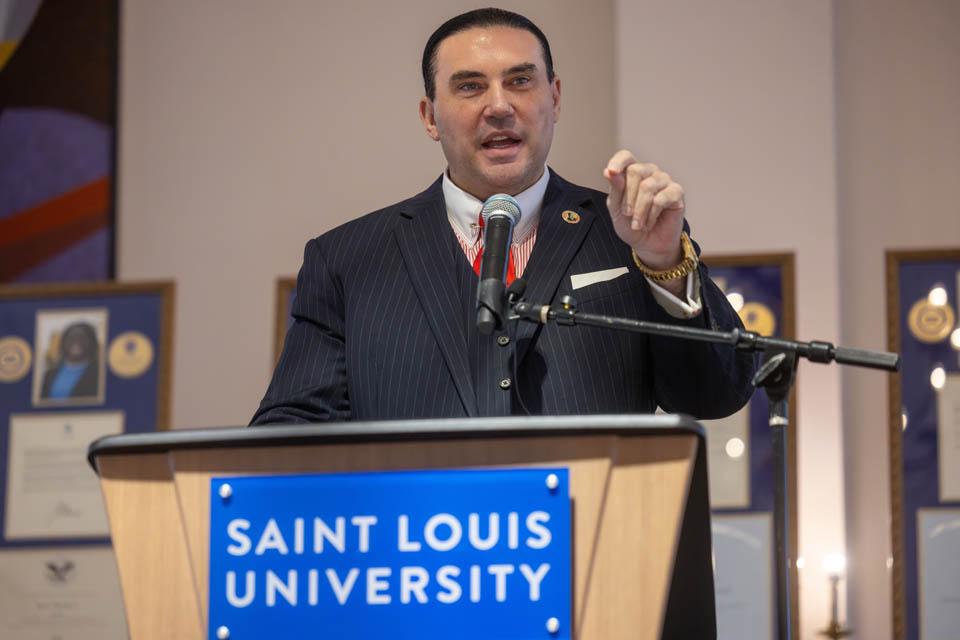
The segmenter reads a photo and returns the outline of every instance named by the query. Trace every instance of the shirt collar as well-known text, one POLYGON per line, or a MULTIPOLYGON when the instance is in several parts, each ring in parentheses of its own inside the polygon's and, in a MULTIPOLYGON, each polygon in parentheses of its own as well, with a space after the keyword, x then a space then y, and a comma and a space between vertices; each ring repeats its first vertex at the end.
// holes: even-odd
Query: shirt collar
MULTIPOLYGON (((476 225, 483 202, 460 188, 449 177, 448 171, 444 171, 442 186, 448 219, 455 231, 465 239, 473 243, 479 239, 479 229, 476 225)), ((531 186, 522 192, 514 196, 520 206, 521 218, 513 232, 513 243, 518 244, 524 242, 537 225, 549 179, 549 169, 545 166, 541 177, 531 186)))

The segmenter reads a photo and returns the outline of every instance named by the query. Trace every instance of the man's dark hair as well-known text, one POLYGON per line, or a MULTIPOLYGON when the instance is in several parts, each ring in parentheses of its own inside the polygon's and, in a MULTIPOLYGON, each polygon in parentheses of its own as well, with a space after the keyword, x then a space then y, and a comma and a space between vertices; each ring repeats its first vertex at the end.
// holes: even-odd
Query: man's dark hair
POLYGON ((422 56, 422 72, 426 96, 431 100, 435 99, 436 87, 435 78, 437 49, 442 41, 455 34, 472 28, 502 26, 525 30, 533 34, 540 42, 545 63, 548 80, 552 81, 554 77, 553 62, 549 44, 545 35, 531 20, 519 14, 498 8, 485 8, 470 11, 452 18, 441 25, 428 39, 422 56))

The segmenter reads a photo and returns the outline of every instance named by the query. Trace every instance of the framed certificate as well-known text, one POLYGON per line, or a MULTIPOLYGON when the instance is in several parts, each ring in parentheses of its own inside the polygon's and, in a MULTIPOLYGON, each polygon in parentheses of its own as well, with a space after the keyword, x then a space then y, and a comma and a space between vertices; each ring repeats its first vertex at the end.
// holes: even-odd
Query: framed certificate
POLYGON ((0 548, 107 541, 108 533, 99 486, 84 457, 90 442, 104 435, 169 428, 170 355, 174 289, 171 283, 133 284, 90 284, 0 287, 0 541, 0 548))
POLYGON ((960 374, 945 372, 942 386, 938 389, 937 400, 937 424, 939 497, 942 502, 960 502, 960 374))
POLYGON ((108 537, 109 531, 98 484, 86 461, 86 450, 90 443, 103 436, 124 432, 124 413, 119 411, 92 412, 40 412, 11 415, 9 424, 8 467, 4 514, 4 538, 8 540, 54 538, 71 538, 108 537))
MULTIPOLYGON (((889 378, 889 426, 893 563, 893 616, 895 639, 900 640, 952 637, 956 630, 956 591, 945 585, 947 569, 958 566, 944 554, 960 550, 953 527, 960 505, 960 331, 956 325, 960 309, 960 249, 919 251, 888 251, 886 259, 888 349, 901 354, 901 373, 889 378), (937 635, 936 629, 952 628, 948 636, 937 635)), ((960 578, 955 572, 948 577, 956 587, 960 578)))
POLYGON ((919 604, 919 639, 930 640, 954 637, 960 627, 960 575, 960 508, 948 509, 922 509, 917 512, 917 528, 919 580, 918 596, 919 604))
POLYGON ((0 550, 0 637, 21 640, 48 640, 55 638, 74 640, 116 639, 128 637, 117 568, 111 546, 98 545, 79 547, 53 547, 0 550))
POLYGON ((709 469, 709 489, 711 506, 714 510, 749 509, 751 501, 750 463, 752 459, 750 452, 750 410, 748 405, 736 413, 724 419, 704 421, 707 433, 709 469))
MULTIPOLYGON (((754 522, 764 518, 772 523, 774 474, 771 432, 768 423, 768 403, 766 393, 759 389, 741 411, 723 420, 703 421, 707 433, 710 498, 715 522, 754 522)), ((736 255, 704 257, 710 276, 724 292, 740 316, 746 329, 765 336, 795 339, 795 305, 794 258, 792 254, 766 254, 762 255, 736 255)), ((790 424, 787 435, 787 452, 789 468, 790 557, 796 559, 798 538, 797 517, 796 455, 797 430, 796 390, 794 386, 789 402, 790 424)), ((767 583, 770 593, 755 601, 764 608, 763 619, 776 620, 774 582, 764 583, 754 580, 751 589, 767 583)), ((718 591, 718 628, 740 629, 735 608, 723 605, 718 591)), ((734 545, 723 545, 715 549, 718 577, 721 566, 735 567, 725 555, 734 545)), ((794 612, 798 611, 798 576, 794 568, 791 573, 794 612)), ((799 615, 795 613, 793 634, 797 636, 799 615)), ((732 582, 739 578, 727 575, 732 582)))
POLYGON ((717 638, 742 640, 772 640, 775 636, 775 600, 772 513, 744 513, 713 516, 711 528, 715 570, 715 586, 718 628, 717 638))

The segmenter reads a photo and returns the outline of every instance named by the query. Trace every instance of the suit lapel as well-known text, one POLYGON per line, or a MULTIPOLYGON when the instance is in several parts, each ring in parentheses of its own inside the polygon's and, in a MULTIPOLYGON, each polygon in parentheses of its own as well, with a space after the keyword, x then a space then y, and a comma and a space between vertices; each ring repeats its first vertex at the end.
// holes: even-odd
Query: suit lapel
POLYGON ((439 179, 426 191, 401 205, 400 214, 401 219, 394 232, 406 267, 430 328, 434 334, 468 416, 478 416, 477 402, 469 367, 466 337, 460 314, 461 305, 455 272, 452 232, 447 217, 442 192, 442 183, 439 179))
MULTIPOLYGON (((537 238, 527 266, 521 276, 528 282, 524 299, 537 304, 550 304, 572 260, 583 243, 594 220, 594 212, 582 206, 589 198, 589 192, 568 183, 552 172, 545 196, 537 231, 537 238), (565 220, 562 213, 573 210, 579 217, 579 222, 572 223, 565 220)), ((541 326, 523 321, 517 328, 517 344, 521 363, 541 326)))

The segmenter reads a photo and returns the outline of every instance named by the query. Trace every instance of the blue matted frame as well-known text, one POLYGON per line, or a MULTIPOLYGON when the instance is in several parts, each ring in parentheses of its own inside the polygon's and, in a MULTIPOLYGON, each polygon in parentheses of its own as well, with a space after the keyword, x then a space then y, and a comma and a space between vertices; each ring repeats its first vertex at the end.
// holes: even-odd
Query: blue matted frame
MULTIPOLYGON (((712 279, 725 279, 727 292, 738 291, 749 302, 761 302, 771 310, 776 321, 772 336, 787 339, 796 339, 795 257, 793 253, 772 253, 768 254, 718 255, 701 257, 712 279)), ((768 401, 764 391, 756 390, 749 404, 750 454, 750 505, 746 508, 712 509, 712 513, 719 515, 730 515, 773 512, 773 462, 772 437, 768 423, 768 401)), ((789 468, 788 481, 790 535, 792 635, 799 638, 799 606, 798 573, 796 565, 798 554, 797 477, 797 386, 793 385, 789 400, 789 416, 790 424, 787 436, 787 452, 789 468)))
POLYGON ((890 478, 891 482, 891 537, 893 556, 893 627, 895 640, 916 640, 920 637, 919 620, 917 534, 917 513, 922 508, 960 505, 956 502, 941 502, 939 496, 938 431, 935 394, 930 385, 930 367, 940 364, 949 374, 960 371, 957 352, 951 347, 949 336, 936 343, 924 343, 911 337, 907 325, 910 308, 918 300, 926 296, 934 285, 942 285, 948 293, 948 304, 955 304, 959 297, 957 274, 960 270, 960 249, 886 251, 887 350, 901 354, 901 372, 888 377, 890 478), (903 415, 906 406, 909 428, 903 429, 903 415))
MULTIPOLYGON (((37 343, 36 322, 38 312, 97 308, 106 310, 109 315, 104 351, 115 337, 129 331, 139 331, 154 344, 154 359, 142 375, 135 378, 122 378, 114 375, 104 362, 105 382, 102 401, 87 405, 35 406, 33 395, 34 377, 39 358, 34 354, 28 372, 15 382, 0 384, 0 486, 5 486, 7 478, 10 414, 49 413, 75 413, 121 410, 125 413, 124 428, 127 433, 170 429, 170 401, 175 285, 171 282, 144 283, 87 283, 0 287, 0 336, 22 338, 34 351, 37 343)), ((16 548, 73 545, 98 545, 109 541, 104 537, 69 537, 5 540, 0 532, 0 548, 16 548)), ((5 516, 5 500, 0 496, 0 526, 5 516)))

